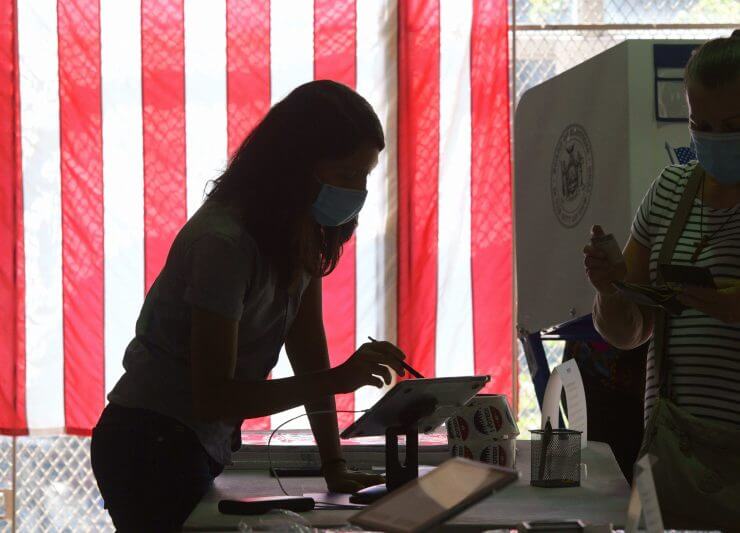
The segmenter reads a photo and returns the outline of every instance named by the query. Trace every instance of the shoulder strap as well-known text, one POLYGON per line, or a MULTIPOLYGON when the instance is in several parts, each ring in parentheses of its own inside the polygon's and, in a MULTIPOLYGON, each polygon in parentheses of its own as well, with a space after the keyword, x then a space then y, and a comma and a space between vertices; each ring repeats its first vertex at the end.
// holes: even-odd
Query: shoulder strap
MULTIPOLYGON (((658 260, 658 265, 671 263, 676 245, 688 219, 705 171, 697 163, 689 177, 662 244, 658 260)), ((666 312, 662 309, 656 309, 653 340, 654 346, 654 359, 655 371, 658 378, 660 396, 666 398, 670 395, 669 384, 669 376, 666 352, 666 339, 668 331, 668 318, 666 312)), ((658 282, 662 282, 661 271, 659 267, 656 274, 658 282)))

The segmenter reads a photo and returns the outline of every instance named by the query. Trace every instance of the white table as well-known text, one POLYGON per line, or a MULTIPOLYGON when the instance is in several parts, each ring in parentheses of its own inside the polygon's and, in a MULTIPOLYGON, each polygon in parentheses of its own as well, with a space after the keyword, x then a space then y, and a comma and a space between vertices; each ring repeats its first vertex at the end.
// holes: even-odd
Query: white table
MULTIPOLYGON (((517 467, 520 472, 520 480, 503 491, 480 502, 449 522, 444 529, 453 530, 477 530, 512 527, 523 520, 564 519, 580 519, 593 524, 611 523, 615 526, 624 526, 630 490, 608 445, 592 441, 582 453, 582 461, 585 465, 586 476, 582 478, 580 487, 559 489, 530 487, 530 441, 517 441, 517 467)), ((241 520, 253 524, 260 518, 223 515, 218 512, 217 506, 219 499, 281 494, 276 481, 265 472, 241 470, 228 470, 216 479, 213 487, 191 514, 185 525, 185 531, 224 531, 235 530, 241 520)), ((333 527, 345 525, 348 519, 355 511, 314 511, 302 514, 315 527, 333 527)), ((296 495, 327 490, 321 478, 288 478, 282 480, 287 492, 296 495)))

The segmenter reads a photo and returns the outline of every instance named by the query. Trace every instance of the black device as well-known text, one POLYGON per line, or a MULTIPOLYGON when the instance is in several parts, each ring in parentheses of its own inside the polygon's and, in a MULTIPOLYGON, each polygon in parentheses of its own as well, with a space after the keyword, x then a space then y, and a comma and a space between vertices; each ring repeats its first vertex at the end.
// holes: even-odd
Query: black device
POLYGON ((313 510, 315 506, 315 502, 312 498, 300 496, 272 496, 268 497, 262 497, 244 498, 236 500, 219 500, 218 509, 221 514, 246 515, 257 515, 266 513, 274 509, 283 509, 298 512, 303 512, 313 510))
POLYGON ((671 283, 696 286, 706 288, 716 288, 711 272, 708 268, 686 265, 666 264, 662 264, 658 267, 664 282, 670 285, 671 283))
POLYGON ((342 432, 341 437, 346 439, 367 436, 385 435, 386 444, 385 454, 386 464, 386 483, 361 490, 351 496, 350 503, 367 504, 372 503, 391 491, 418 477, 418 432, 430 432, 454 414, 482 389, 489 380, 491 376, 466 376, 462 377, 434 378, 400 381, 369 410, 342 432), (405 436, 406 442, 405 459, 403 464, 399 457, 399 440, 400 436, 405 436))

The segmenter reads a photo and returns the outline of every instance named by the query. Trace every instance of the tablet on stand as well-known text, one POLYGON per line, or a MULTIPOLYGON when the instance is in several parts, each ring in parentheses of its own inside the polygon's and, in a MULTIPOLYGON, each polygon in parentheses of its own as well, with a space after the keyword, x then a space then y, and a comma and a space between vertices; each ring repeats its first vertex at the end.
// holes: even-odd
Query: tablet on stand
POLYGON ((491 376, 458 377, 406 380, 397 384, 369 410, 342 432, 341 437, 346 439, 350 438, 372 436, 386 436, 386 483, 361 490, 351 496, 350 502, 358 504, 369 504, 384 496, 389 492, 418 477, 418 435, 420 431, 426 433, 435 429, 462 407, 487 384, 491 376), (406 440, 405 460, 402 465, 399 455, 399 436, 405 436, 406 440))

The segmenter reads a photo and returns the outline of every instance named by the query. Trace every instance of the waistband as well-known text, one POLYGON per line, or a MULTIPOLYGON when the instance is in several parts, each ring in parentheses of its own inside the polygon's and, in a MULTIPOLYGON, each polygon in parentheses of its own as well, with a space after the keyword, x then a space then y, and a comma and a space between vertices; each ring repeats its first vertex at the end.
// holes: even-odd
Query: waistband
POLYGON ((105 408, 100 418, 96 427, 113 426, 127 426, 141 428, 154 428, 161 429, 168 428, 189 433, 195 437, 195 433, 188 427, 176 419, 145 408, 126 407, 110 402, 105 408))

